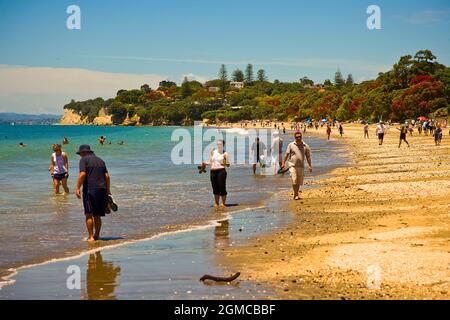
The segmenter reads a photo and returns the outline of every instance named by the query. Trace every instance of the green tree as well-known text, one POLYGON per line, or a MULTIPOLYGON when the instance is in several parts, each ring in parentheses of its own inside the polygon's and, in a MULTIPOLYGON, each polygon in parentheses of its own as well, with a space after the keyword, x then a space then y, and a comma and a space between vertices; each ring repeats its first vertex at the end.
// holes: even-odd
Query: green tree
POLYGON ((257 72, 257 80, 260 82, 266 82, 267 80, 266 73, 264 69, 259 69, 257 72))
POLYGON ((254 79, 253 66, 252 64, 248 64, 245 71, 245 83, 251 85, 253 83, 254 79))
POLYGON ((341 71, 338 69, 335 74, 334 81, 335 86, 339 89, 340 89, 345 85, 345 81, 344 80, 341 71))
POLYGON ((222 98, 224 99, 225 97, 228 81, 228 76, 227 72, 226 67, 223 63, 219 71, 220 86, 220 90, 222 94, 222 98))
POLYGON ((125 119, 128 113, 127 107, 122 103, 117 101, 116 100, 109 108, 109 113, 110 113, 112 117, 111 117, 113 124, 118 125, 122 123, 125 119))
POLYGON ((440 65, 436 62, 436 58, 430 50, 420 50, 415 54, 414 59, 413 69, 415 75, 429 75, 434 74, 441 65, 440 65))
POLYGON ((166 80, 164 80, 159 83, 159 88, 161 89, 165 89, 173 87, 176 87, 177 86, 175 82, 170 81, 166 80))
POLYGON ((314 81, 309 79, 309 78, 305 76, 300 79, 300 84, 304 86, 309 85, 313 86, 314 85, 314 81))
POLYGON ((151 89, 149 85, 147 84, 143 84, 140 89, 142 89, 140 90, 147 93, 151 91, 151 89))
POLYGON ((192 90, 189 82, 187 78, 188 77, 185 77, 182 84, 181 89, 181 94, 183 98, 186 98, 192 95, 192 90))
POLYGON ((401 57, 398 63, 394 64, 392 71, 384 74, 381 76, 383 80, 389 83, 391 88, 394 89, 407 88, 409 81, 412 76, 411 68, 414 62, 411 55, 407 55, 401 57))
POLYGON ((354 80, 352 74, 348 74, 347 79, 345 85, 346 83, 346 86, 350 87, 354 85, 354 80))
POLYGON ((244 80, 244 74, 242 70, 238 69, 237 69, 233 72, 232 77, 233 81, 238 82, 243 82, 244 80))

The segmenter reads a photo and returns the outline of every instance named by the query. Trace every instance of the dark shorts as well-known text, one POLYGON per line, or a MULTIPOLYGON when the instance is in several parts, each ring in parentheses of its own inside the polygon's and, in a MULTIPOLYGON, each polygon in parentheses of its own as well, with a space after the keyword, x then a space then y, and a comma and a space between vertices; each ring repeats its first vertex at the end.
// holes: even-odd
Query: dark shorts
POLYGON ((62 173, 58 174, 55 174, 53 175, 53 179, 60 181, 64 179, 66 177, 66 173, 62 173))
POLYGON ((378 139, 383 140, 384 138, 384 133, 379 133, 378 135, 378 139))
POLYGON ((400 134, 400 140, 406 140, 406 134, 400 134))
POLYGON ((93 189, 86 192, 83 189, 83 201, 84 211, 85 215, 91 214, 95 216, 105 216, 106 209, 107 203, 107 189, 93 189))
POLYGON ((223 196, 227 195, 226 187, 226 183, 227 173, 225 169, 221 169, 217 170, 211 170, 211 172, 210 177, 214 195, 218 195, 223 196))

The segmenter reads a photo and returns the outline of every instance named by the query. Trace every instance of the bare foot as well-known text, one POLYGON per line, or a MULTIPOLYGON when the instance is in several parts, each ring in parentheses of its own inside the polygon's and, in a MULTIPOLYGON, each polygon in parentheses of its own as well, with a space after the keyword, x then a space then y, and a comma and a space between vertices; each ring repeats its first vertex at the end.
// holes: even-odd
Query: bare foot
POLYGON ((94 242, 97 240, 93 237, 89 237, 87 241, 90 242, 94 242))
POLYGON ((94 235, 93 239, 96 241, 100 239, 99 235, 94 235))
POLYGON ((224 204, 222 204, 218 207, 222 208, 226 208, 226 205, 224 204))

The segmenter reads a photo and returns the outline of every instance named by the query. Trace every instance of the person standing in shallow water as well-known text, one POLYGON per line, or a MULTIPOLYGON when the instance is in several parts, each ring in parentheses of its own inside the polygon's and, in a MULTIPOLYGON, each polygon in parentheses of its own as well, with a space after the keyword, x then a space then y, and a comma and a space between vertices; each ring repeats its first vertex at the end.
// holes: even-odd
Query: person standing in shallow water
POLYGON ((251 151, 253 156, 253 160, 252 167, 254 176, 256 173, 257 164, 259 163, 261 165, 263 162, 261 158, 264 157, 266 151, 266 147, 264 143, 260 142, 260 138, 258 137, 257 137, 251 147, 251 151))
POLYGON ((57 144, 53 144, 52 148, 54 152, 51 157, 51 162, 50 171, 52 176, 54 193, 59 195, 59 187, 61 183, 66 194, 70 193, 67 184, 67 179, 69 174, 68 169, 68 158, 65 152, 62 151, 61 145, 57 144))
POLYGON ((309 171, 312 172, 313 168, 311 158, 311 152, 310 148, 307 144, 302 141, 302 132, 295 132, 295 141, 289 144, 287 148, 283 162, 283 168, 287 169, 286 163, 289 159, 289 171, 291 176, 293 189, 293 193, 294 200, 300 200, 299 194, 300 186, 304 185, 303 184, 304 176, 304 161, 306 156, 309 167, 309 171))
POLYGON ((213 191, 215 204, 213 205, 217 208, 226 206, 226 200, 227 196, 226 185, 227 174, 226 167, 230 166, 228 153, 224 149, 225 142, 222 140, 217 140, 217 149, 212 149, 209 162, 203 162, 202 165, 203 167, 209 164, 211 166, 210 175, 210 179, 213 191), (220 197, 222 199, 222 203, 220 206, 220 197))
POLYGON ((88 145, 80 145, 78 153, 81 157, 79 167, 80 171, 77 184, 76 195, 80 200, 82 197, 88 235, 88 241, 94 241, 99 239, 102 223, 101 217, 105 216, 107 204, 107 197, 111 194, 110 189, 110 177, 104 161, 95 155, 88 145), (80 189, 83 185, 83 190, 82 195, 80 189))

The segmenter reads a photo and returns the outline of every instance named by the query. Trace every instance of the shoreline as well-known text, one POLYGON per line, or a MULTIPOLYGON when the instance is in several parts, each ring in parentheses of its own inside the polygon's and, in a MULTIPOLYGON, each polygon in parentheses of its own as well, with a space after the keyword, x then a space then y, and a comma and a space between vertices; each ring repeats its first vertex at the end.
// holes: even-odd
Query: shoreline
MULTIPOLYGON (((22 277, 22 273, 28 274, 32 270, 43 270, 47 268, 52 268, 52 266, 72 261, 77 261, 97 252, 106 251, 111 252, 122 251, 126 248, 141 243, 158 242, 160 238, 170 237, 177 234, 186 234, 195 233, 201 230, 210 229, 221 220, 226 219, 232 219, 235 214, 239 216, 241 212, 249 212, 261 210, 269 212, 269 208, 273 202, 279 203, 274 211, 278 214, 284 212, 285 202, 289 201, 285 195, 287 188, 272 194, 267 198, 262 200, 256 204, 249 207, 243 207, 238 210, 235 207, 221 212, 221 216, 208 221, 207 225, 191 226, 188 228, 184 228, 177 230, 172 230, 140 239, 127 240, 112 244, 104 243, 100 246, 77 252, 68 256, 49 259, 35 263, 28 263, 17 268, 8 270, 11 272, 7 276, 3 277, 3 286, 8 289, 11 284, 14 288, 14 282, 22 277)), ((317 174, 307 178, 309 182, 318 179, 320 175, 317 174)), ((337 165, 325 169, 327 173, 337 165)), ((279 217, 276 219, 285 219, 287 218, 279 217)), ((279 228, 274 224, 272 227, 279 228)), ((270 233, 270 229, 265 233, 270 233)), ((215 265, 220 267, 220 264, 215 265)), ((252 281, 247 283, 254 283, 252 281)), ((7 291, 14 291, 12 289, 7 291)), ((188 238, 190 235, 186 235, 188 238)), ((245 234, 246 232, 241 233, 245 234)))
MULTIPOLYGON (((301 201, 289 203, 288 209, 295 217, 292 223, 281 232, 254 239, 247 245, 227 250, 221 259, 223 264, 230 265, 248 275, 248 279, 270 285, 276 289, 278 299, 450 299, 448 270, 450 227, 448 218, 450 187, 450 141, 445 135, 441 147, 436 147, 432 137, 417 136, 417 132, 410 139, 411 149, 398 149, 398 133, 393 130, 386 136, 384 145, 379 147, 371 125, 369 140, 363 139, 363 126, 344 123, 344 138, 336 138, 349 147, 352 155, 351 166, 337 168, 331 172, 331 176, 312 183, 315 188, 304 190, 301 201)), ((308 129, 307 135, 326 138, 324 127, 318 130, 308 129)), ((337 130, 333 130, 333 140, 337 135, 337 130)))
POLYGON ((111 250, 142 242, 151 241, 162 237, 208 229, 216 225, 220 220, 231 219, 233 215, 248 211, 266 208, 267 204, 263 200, 246 207, 238 208, 232 208, 229 210, 221 210, 217 212, 220 216, 206 220, 203 225, 199 223, 187 225, 183 224, 177 225, 170 225, 166 226, 167 231, 161 231, 147 236, 130 239, 116 240, 101 240, 91 244, 87 243, 88 248, 83 249, 79 248, 75 248, 65 252, 65 254, 58 257, 43 258, 32 261, 5 269, 0 276, 0 291, 5 287, 12 285, 16 282, 13 279, 20 271, 49 264, 73 260, 78 259, 90 254, 105 250, 111 250))
POLYGON ((10 282, 0 290, 0 299, 117 299, 204 299, 213 298, 232 299, 236 297, 256 299, 266 299, 273 294, 270 289, 250 281, 238 281, 227 286, 216 285, 211 286, 199 282, 199 278, 205 273, 216 274, 231 272, 228 268, 214 263, 216 257, 226 247, 245 242, 253 235, 259 236, 270 233, 271 230, 281 228, 290 221, 292 215, 280 215, 278 203, 286 201, 280 192, 270 198, 264 206, 248 208, 234 211, 204 226, 159 234, 153 237, 90 250, 71 257, 50 260, 39 264, 23 266, 10 276, 10 282), (82 291, 71 291, 64 287, 67 276, 66 269, 73 265, 88 269, 82 271, 82 291), (98 254, 103 262, 100 266, 91 267, 88 260, 98 254), (114 279, 110 279, 111 272, 107 270, 111 264, 121 271, 114 279), (102 289, 114 285, 114 290, 107 295, 102 289), (44 294, 42 290, 44 284, 47 289, 44 294), (106 269, 100 273, 96 270, 106 269), (89 273, 97 275, 89 277, 89 273))

